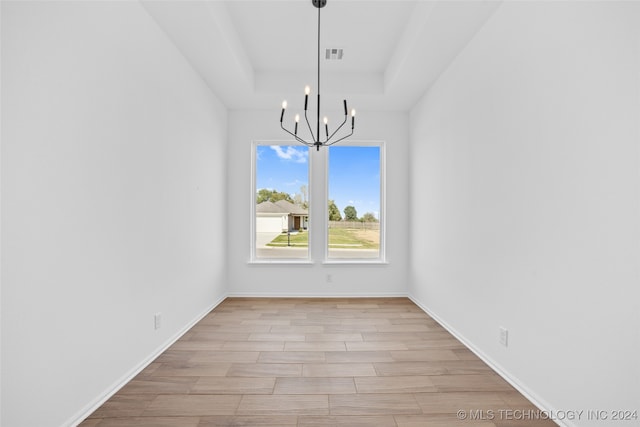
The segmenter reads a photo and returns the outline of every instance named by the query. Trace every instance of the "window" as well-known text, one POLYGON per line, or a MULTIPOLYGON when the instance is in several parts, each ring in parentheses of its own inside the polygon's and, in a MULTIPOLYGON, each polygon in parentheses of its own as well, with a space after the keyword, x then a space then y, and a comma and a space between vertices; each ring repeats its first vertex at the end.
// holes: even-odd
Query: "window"
POLYGON ((383 148, 382 143, 364 146, 329 146, 327 174, 328 198, 327 259, 332 261, 363 260, 384 260, 383 193, 383 180, 381 175, 383 162, 383 148))
POLYGON ((252 146, 251 239, 251 263, 312 263, 312 257, 323 257, 324 263, 380 263, 385 261, 384 168, 384 143, 380 142, 336 145, 322 148, 320 152, 289 142, 255 141, 252 146), (317 216, 310 217, 311 204, 317 216), (313 175, 317 179, 315 183, 311 181, 313 175))
POLYGON ((255 207, 253 228, 252 259, 257 260, 281 259, 298 260, 309 260, 309 195, 308 191, 309 167, 309 149, 303 146, 254 143, 254 189, 253 202, 255 207))

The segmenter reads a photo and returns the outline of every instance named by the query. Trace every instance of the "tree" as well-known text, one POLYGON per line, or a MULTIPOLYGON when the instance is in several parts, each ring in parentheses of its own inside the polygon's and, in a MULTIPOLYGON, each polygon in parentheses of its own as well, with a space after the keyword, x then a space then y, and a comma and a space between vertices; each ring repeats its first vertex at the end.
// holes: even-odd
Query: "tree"
POLYGON ((302 196, 302 203, 303 205, 307 205, 307 196, 308 192, 307 187, 306 185, 302 185, 300 188, 300 192, 302 196))
POLYGON ((366 212, 362 217, 362 221, 367 222, 378 222, 378 220, 373 213, 369 212, 366 212))
POLYGON ((335 200, 329 200, 328 203, 329 221, 340 221, 342 218, 339 210, 334 201, 335 200))
POLYGON ((294 204, 300 206, 305 209, 308 209, 307 192, 307 186, 303 184, 300 188, 300 194, 296 193, 293 198, 294 200, 294 204))
POLYGON ((271 196, 272 192, 272 190, 264 189, 260 189, 257 194, 257 196, 256 203, 259 204, 263 202, 268 200, 271 196))
POLYGON ((276 190, 263 189, 259 190, 257 194, 256 203, 259 204, 266 201, 276 202, 280 200, 285 200, 294 203, 293 199, 288 193, 280 192, 276 190))
POLYGON ((347 221, 356 221, 358 220, 356 208, 352 206, 348 206, 344 209, 345 219, 347 221))

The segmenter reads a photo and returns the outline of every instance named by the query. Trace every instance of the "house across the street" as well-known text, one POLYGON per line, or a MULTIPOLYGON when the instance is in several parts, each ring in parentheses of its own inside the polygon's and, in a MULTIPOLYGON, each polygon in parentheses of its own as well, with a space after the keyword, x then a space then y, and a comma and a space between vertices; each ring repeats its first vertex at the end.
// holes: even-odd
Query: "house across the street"
POLYGON ((307 229, 308 225, 308 210, 300 206, 284 200, 280 200, 276 202, 266 201, 256 205, 256 232, 283 232, 307 229))

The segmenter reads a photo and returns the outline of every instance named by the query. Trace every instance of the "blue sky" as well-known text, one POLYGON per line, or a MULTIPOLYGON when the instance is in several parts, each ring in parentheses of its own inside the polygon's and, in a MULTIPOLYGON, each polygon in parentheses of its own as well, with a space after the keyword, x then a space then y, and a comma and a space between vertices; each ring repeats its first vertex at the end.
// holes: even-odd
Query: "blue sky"
MULTIPOLYGON (((351 147, 337 145, 329 148, 329 199, 334 199, 343 216, 344 207, 351 205, 355 207, 359 217, 368 212, 373 212, 378 218, 380 207, 380 147, 351 147)), ((318 153, 298 144, 291 146, 257 146, 256 181, 256 189, 267 188, 286 192, 292 195, 299 193, 302 185, 308 185, 308 170, 309 156, 318 153)))

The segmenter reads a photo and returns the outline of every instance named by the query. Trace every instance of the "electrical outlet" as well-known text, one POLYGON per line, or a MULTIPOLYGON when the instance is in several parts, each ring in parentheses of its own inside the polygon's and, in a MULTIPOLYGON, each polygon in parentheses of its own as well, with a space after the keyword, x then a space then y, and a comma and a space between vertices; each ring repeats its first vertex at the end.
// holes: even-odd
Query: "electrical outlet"
POLYGON ((332 283, 333 279, 332 274, 327 274, 326 277, 326 282, 328 283, 332 283))
POLYGON ((161 313, 156 313, 154 316, 154 327, 156 330, 160 328, 161 326, 161 313))
POLYGON ((507 329, 503 327, 499 327, 499 343, 506 347, 508 346, 508 331, 507 329))

